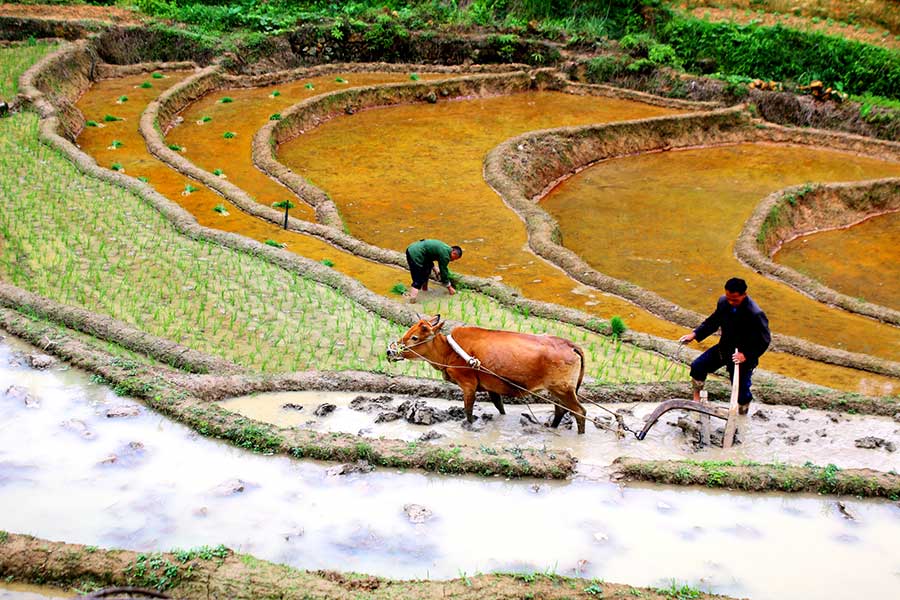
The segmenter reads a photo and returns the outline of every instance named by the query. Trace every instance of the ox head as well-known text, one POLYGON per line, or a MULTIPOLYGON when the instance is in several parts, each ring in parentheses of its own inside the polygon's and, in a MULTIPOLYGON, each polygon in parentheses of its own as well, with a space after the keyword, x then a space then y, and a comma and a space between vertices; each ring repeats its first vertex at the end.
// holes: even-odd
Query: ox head
POLYGON ((421 357, 419 353, 415 348, 431 341, 443 326, 443 322, 439 314, 433 317, 423 317, 415 324, 398 340, 389 344, 387 351, 387 360, 392 361, 400 361, 405 359, 414 360, 421 357))

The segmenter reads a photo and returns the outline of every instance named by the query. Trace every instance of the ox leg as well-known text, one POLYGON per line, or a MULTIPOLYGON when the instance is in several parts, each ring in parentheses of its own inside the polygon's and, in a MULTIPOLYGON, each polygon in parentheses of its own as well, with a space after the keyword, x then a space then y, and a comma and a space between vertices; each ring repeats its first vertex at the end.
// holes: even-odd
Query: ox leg
POLYGON ((501 415, 505 415, 505 409, 503 404, 502 397, 498 394, 494 392, 488 392, 489 397, 496 408, 501 415))
POLYGON ((586 411, 579 401, 575 392, 571 391, 566 395, 565 402, 575 418, 578 429, 578 434, 585 434, 585 423, 586 411))
POLYGON ((556 403, 554 417, 551 424, 551 428, 557 428, 559 425, 566 411, 561 405, 557 404, 556 403))
POLYGON ((467 420, 469 423, 473 423, 475 419, 474 420, 473 412, 475 401, 475 390, 473 389, 471 390, 465 389, 463 390, 464 398, 464 408, 467 420))

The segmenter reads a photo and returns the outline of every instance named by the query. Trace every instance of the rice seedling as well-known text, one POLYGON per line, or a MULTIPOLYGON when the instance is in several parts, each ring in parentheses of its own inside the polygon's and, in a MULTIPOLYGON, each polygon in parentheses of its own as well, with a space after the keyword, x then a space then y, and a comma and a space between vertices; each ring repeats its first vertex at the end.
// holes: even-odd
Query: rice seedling
POLYGON ((349 81, 341 77, 336 77, 335 80, 335 82, 341 84, 345 84, 349 81))
POLYGON ((410 80, 414 81, 418 81, 420 78, 418 74, 416 73, 411 73, 409 76, 410 80))
POLYGON ((280 201, 274 203, 272 207, 279 208, 284 208, 284 216, 283 227, 286 231, 288 227, 289 217, 289 210, 296 206, 288 199, 280 201))
POLYGON ((139 87, 143 89, 149 89, 153 87, 152 83, 148 81, 147 81, 140 83, 139 87))
POLYGON ((223 104, 232 103, 234 99, 228 96, 226 96, 222 98, 221 98, 219 102, 223 104))
POLYGON ((314 86, 311 82, 305 84, 304 88, 308 90, 314 90, 314 86))
POLYGON ((281 94, 279 90, 273 90, 271 94, 270 95, 271 98, 276 98, 280 96, 281 94))
POLYGON ((10 99, 14 97, 18 91, 17 82, 22 73, 46 54, 53 51, 59 46, 55 43, 51 44, 44 42, 37 42, 28 44, 12 45, 0 49, 2 53, 2 60, 0 60, 0 98, 10 99))
POLYGON ((275 113, 271 115, 270 114, 269 120, 272 121, 277 121, 282 119, 282 115, 279 113, 275 113))
POLYGON ((103 118, 104 123, 105 122, 114 122, 122 120, 121 118, 115 116, 110 114, 106 114, 103 118))
POLYGON ((116 149, 120 148, 124 145, 121 141, 117 140, 113 140, 110 145, 108 149, 116 149))
POLYGON ((169 149, 178 152, 180 152, 184 150, 184 148, 177 144, 171 143, 167 145, 169 149))
POLYGON ((192 193, 197 191, 198 189, 197 187, 189 183, 187 184, 186 184, 182 193, 182 195, 188 195, 192 193))
POLYGON ((140 176, 139 175, 138 180, 143 182, 145 183, 149 183, 149 178, 145 176, 140 176))
POLYGON ((154 79, 162 79, 166 76, 165 75, 159 72, 155 72, 150 76, 154 79))
POLYGON ((222 137, 225 139, 230 139, 235 138, 237 134, 233 132, 229 131, 225 131, 227 132, 224 132, 222 137))
POLYGON ((84 124, 88 127, 98 127, 99 124, 95 121, 91 120, 87 120, 84 124))
POLYGON ((407 286, 402 283, 396 283, 391 287, 390 291, 392 294, 401 295, 405 294, 408 290, 407 286))
POLYGON ((218 204, 213 208, 213 212, 214 211, 225 216, 229 214, 224 204, 218 204))
POLYGON ((221 178, 227 178, 227 177, 222 169, 217 168, 213 170, 213 174, 221 178))
POLYGON ((117 162, 113 163, 110 168, 115 171, 119 171, 124 172, 124 168, 122 164, 117 162))
POLYGON ((335 263, 331 260, 326 258, 320 261, 321 264, 328 267, 333 267, 335 263))
POLYGON ((198 125, 202 125, 207 123, 211 121, 213 117, 206 115, 200 118, 197 122, 198 125))
POLYGON ((122 95, 117 99, 117 103, 120 104, 124 103, 128 101, 128 97, 124 95, 122 95))

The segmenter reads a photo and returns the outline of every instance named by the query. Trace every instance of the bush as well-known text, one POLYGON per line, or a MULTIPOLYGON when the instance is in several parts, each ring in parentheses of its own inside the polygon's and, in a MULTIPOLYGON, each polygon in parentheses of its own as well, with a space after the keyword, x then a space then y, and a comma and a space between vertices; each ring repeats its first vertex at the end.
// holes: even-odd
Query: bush
POLYGON ((659 33, 660 40, 672 47, 687 69, 697 71, 700 60, 711 59, 715 61, 720 72, 727 75, 740 75, 767 80, 788 81, 806 84, 813 80, 820 80, 828 85, 852 94, 869 94, 900 100, 900 52, 831 36, 788 29, 779 25, 767 27, 729 23, 710 23, 699 19, 674 17, 661 27, 659 33))

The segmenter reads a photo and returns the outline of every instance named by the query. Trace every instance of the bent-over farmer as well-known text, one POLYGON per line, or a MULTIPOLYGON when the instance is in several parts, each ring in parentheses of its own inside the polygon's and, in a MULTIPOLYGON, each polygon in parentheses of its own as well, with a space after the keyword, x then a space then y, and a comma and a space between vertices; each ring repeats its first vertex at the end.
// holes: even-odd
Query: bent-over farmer
POLYGON ((747 414, 752 397, 750 389, 752 372, 758 364, 760 356, 767 350, 771 340, 768 320, 764 312, 747 294, 747 284, 742 278, 731 278, 725 284, 725 295, 719 298, 715 311, 696 329, 678 340, 684 344, 694 340, 700 342, 721 328, 720 342, 701 354, 691 365, 690 374, 692 379, 693 399, 698 400, 708 374, 726 365, 729 374, 733 380, 734 364, 741 364, 738 399, 740 415, 747 414))
POLYGON ((462 247, 448 245, 438 240, 432 239, 422 239, 408 246, 406 250, 406 257, 412 280, 409 299, 409 303, 415 303, 420 290, 427 290, 429 276, 433 273, 447 289, 450 295, 457 293, 451 284, 448 266, 450 262, 457 260, 463 255, 462 247))

